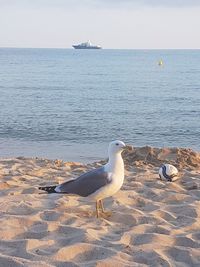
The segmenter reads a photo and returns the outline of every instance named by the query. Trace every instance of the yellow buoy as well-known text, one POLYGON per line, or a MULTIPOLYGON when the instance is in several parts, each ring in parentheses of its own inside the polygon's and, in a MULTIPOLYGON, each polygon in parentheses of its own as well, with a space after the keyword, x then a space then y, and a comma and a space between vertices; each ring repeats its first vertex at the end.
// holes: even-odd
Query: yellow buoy
POLYGON ((163 65, 163 61, 161 60, 159 60, 158 63, 159 66, 162 66, 163 65))

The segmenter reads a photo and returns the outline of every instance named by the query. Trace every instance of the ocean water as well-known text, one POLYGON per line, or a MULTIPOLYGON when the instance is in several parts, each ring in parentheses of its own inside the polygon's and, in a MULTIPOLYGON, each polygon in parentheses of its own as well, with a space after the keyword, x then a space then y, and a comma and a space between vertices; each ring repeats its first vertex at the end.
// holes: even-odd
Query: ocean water
POLYGON ((200 151, 200 50, 84 50, 62 49, 22 49, 0 48, 0 157, 12 157, 19 156, 56 158, 86 162, 107 157, 107 145, 111 140, 120 139, 135 146, 141 146, 148 145, 160 147, 169 146, 189 147, 200 151), (163 65, 159 66, 158 61, 162 59, 163 65))

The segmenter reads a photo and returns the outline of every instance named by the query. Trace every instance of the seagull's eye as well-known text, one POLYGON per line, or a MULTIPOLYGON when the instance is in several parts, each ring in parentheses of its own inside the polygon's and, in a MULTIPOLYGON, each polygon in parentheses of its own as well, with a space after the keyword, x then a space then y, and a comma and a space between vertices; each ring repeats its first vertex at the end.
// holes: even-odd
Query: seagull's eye
POLYGON ((117 147, 119 144, 120 143, 116 143, 117 147))

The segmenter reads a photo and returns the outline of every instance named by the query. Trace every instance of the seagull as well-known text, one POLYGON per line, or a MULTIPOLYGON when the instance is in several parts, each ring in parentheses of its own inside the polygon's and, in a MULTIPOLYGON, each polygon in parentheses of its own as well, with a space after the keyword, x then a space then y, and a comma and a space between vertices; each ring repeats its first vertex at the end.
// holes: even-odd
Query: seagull
POLYGON ((117 140, 109 143, 108 149, 108 154, 109 158, 107 163, 99 168, 95 169, 83 174, 77 178, 63 183, 59 185, 50 186, 44 187, 39 187, 40 190, 44 190, 48 193, 60 193, 64 194, 77 195, 83 197, 88 197, 96 202, 96 215, 98 219, 100 215, 100 211, 106 214, 103 205, 103 199, 114 195, 122 186, 124 179, 124 163, 121 154, 123 150, 131 146, 126 146, 124 142, 117 140))

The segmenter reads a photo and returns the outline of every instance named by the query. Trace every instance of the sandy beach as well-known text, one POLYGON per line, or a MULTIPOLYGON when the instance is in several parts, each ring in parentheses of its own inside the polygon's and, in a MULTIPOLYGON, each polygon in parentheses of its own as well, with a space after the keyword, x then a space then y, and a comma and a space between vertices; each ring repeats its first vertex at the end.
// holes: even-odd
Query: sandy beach
POLYGON ((195 267, 200 267, 200 154, 189 149, 140 147, 124 154, 125 168, 125 179, 122 189, 113 197, 104 200, 105 208, 112 211, 112 215, 108 218, 101 218, 97 219, 94 215, 94 203, 80 197, 55 194, 48 195, 38 190, 38 186, 51 185, 63 182, 76 177, 82 173, 102 165, 104 161, 91 163, 86 165, 80 163, 36 158, 13 158, 0 160, 0 266, 18 267, 22 266, 39 267, 49 266, 67 267, 84 266, 88 267, 99 266, 109 266, 122 267, 134 266, 195 267), (177 167, 180 174, 180 179, 172 183, 159 180, 158 170, 162 163, 171 163, 177 167))

